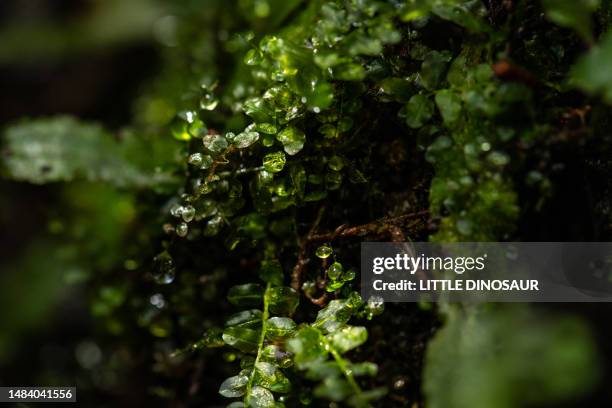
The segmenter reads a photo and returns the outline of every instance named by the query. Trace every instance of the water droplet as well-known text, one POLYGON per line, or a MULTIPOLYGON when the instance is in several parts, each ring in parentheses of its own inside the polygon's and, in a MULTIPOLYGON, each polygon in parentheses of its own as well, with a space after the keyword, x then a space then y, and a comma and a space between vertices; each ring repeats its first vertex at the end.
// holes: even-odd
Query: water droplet
POLYGON ((327 245, 323 245, 323 246, 318 247, 315 253, 316 256, 322 259, 325 259, 329 257, 333 252, 332 248, 331 247, 327 245))
POLYGON ((168 284, 174 281, 175 275, 175 267, 173 259, 166 250, 158 255, 153 259, 153 268, 152 273, 153 277, 157 283, 162 284, 168 284))
POLYGON ((177 218, 181 216, 183 209, 183 208, 180 204, 174 203, 170 209, 170 213, 173 217, 177 217, 177 218))
POLYGON ((152 295, 149 300, 151 304, 159 309, 165 308, 166 302, 164 298, 164 297, 161 293, 157 293, 153 295, 152 295))
POLYGON ((187 223, 193 220, 195 213, 196 212, 194 207, 190 205, 184 207, 181 216, 183 220, 187 223))
POLYGON ((343 272, 343 268, 341 264, 337 262, 335 262, 328 268, 327 273, 329 278, 333 280, 337 280, 343 272))
POLYGON ((195 154, 191 154, 188 159, 188 163, 195 166, 200 166, 202 163, 202 154, 200 153, 193 153, 195 154))
POLYGON ((214 110, 217 106, 219 102, 219 101, 212 93, 208 92, 201 98, 200 103, 200 105, 201 109, 210 111, 214 110))
POLYGON ((169 235, 175 232, 174 227, 173 225, 169 223, 165 223, 162 228, 163 232, 168 235, 169 235))
POLYGON ((188 227, 187 223, 183 222, 181 222, 181 223, 177 225, 176 230, 177 235, 181 237, 183 237, 187 236, 189 228, 188 227))

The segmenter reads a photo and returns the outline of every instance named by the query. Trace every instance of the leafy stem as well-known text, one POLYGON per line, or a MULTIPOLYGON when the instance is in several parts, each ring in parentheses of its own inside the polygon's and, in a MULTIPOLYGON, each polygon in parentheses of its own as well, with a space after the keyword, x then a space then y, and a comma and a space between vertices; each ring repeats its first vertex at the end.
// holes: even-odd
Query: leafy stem
POLYGON ((352 371, 348 368, 346 360, 342 358, 340 354, 327 338, 320 332, 320 337, 322 342, 327 350, 329 350, 341 371, 347 380, 349 384, 355 393, 355 395, 360 396, 362 392, 353 375, 352 371))
POLYGON ((257 365, 259 362, 262 352, 265 340, 266 334, 266 328, 267 322, 269 315, 269 299, 271 287, 271 283, 267 283, 265 291, 263 297, 263 302, 262 319, 261 332, 260 337, 258 343, 256 356, 250 376, 247 384, 246 389, 245 405, 248 406, 254 379, 256 374, 257 365))

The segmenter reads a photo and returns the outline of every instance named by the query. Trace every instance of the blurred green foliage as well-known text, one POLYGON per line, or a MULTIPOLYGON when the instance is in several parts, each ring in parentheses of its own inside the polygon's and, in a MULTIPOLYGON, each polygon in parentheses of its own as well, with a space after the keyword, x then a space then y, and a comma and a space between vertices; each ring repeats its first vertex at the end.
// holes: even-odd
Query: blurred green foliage
MULTIPOLYGON (((136 328, 145 332, 152 344, 151 371, 166 379, 198 360, 214 359, 214 349, 227 346, 226 361, 239 361, 239 368, 217 367, 213 379, 223 397, 240 398, 228 406, 278 407, 316 404, 312 398, 359 406, 393 403, 375 362, 368 356, 368 321, 383 312, 378 299, 361 299, 355 291, 356 245, 349 238, 385 240, 398 237, 444 241, 488 241, 518 239, 515 228, 524 206, 535 207, 550 195, 546 143, 557 134, 567 135, 576 129, 559 128, 558 117, 576 107, 567 96, 574 87, 594 96, 588 103, 603 105, 595 96, 610 94, 607 65, 609 34, 589 50, 582 48, 607 28, 608 3, 590 2, 482 2, 473 0, 345 1, 289 1, 243 0, 231 8, 219 1, 177 3, 162 20, 165 65, 159 76, 138 99, 133 125, 116 135, 66 117, 25 121, 8 128, 4 135, 4 173, 9 179, 34 183, 59 182, 61 219, 49 226, 50 237, 29 249, 14 284, 16 295, 32 279, 39 302, 30 304, 25 316, 39 315, 64 281, 88 281, 93 292, 91 311, 105 331, 127 338, 136 328), (384 219, 403 216, 429 209, 428 223, 386 225, 384 219), (536 190, 537 203, 519 202, 522 189, 536 190), (44 279, 39 277, 50 256, 59 256, 44 279), (347 225, 361 225, 351 237, 347 225)), ((428 407, 509 407, 558 402, 585 394, 597 381, 595 350, 588 329, 572 318, 543 315, 526 307, 440 304, 438 312, 446 323, 430 344, 425 360, 423 395, 428 407)), ((179 398, 176 388, 159 386, 151 391, 161 398, 179 398)), ((0 344, 5 350, 15 333, 6 331, 0 344)), ((35 317, 9 323, 16 331, 35 317)), ((14 309, 21 299, 4 299, 14 309)), ((578 105, 586 105, 587 97, 581 94, 578 105)))

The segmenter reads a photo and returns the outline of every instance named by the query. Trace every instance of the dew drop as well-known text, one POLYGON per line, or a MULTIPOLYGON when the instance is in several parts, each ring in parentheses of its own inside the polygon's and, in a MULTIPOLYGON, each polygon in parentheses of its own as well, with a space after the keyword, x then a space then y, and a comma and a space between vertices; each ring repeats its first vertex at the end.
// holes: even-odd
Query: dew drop
POLYGON ((181 223, 177 225, 176 230, 177 235, 181 237, 183 237, 187 236, 189 228, 188 227, 187 223, 183 222, 181 222, 181 223))
POLYGON ((193 220, 196 212, 194 207, 190 205, 189 205, 185 207, 184 206, 181 216, 183 220, 187 223, 193 220))
POLYGON ((194 153, 189 156, 188 163, 195 166, 201 166, 203 160, 202 155, 201 153, 194 153))
POLYGON ((335 262, 328 268, 327 273, 329 278, 333 280, 337 280, 343 272, 343 268, 341 264, 337 262, 335 262))
POLYGON ((156 256, 153 260, 153 267, 152 274, 155 281, 160 284, 167 284, 172 283, 175 277, 175 267, 173 259, 167 251, 164 251, 156 256))
POLYGON ((323 246, 318 247, 315 253, 316 256, 322 259, 325 259, 329 257, 333 252, 332 248, 331 247, 327 245, 323 245, 323 246))
POLYGON ((201 98, 200 103, 200 105, 201 109, 210 111, 214 110, 217 106, 219 102, 219 100, 211 93, 207 93, 201 98))

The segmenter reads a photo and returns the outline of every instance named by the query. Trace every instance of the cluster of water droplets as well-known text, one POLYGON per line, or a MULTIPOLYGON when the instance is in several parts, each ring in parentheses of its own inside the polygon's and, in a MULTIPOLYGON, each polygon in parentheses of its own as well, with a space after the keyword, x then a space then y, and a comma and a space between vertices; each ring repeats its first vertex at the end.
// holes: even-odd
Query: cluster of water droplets
POLYGON ((186 237, 189 231, 188 223, 192 221, 195 218, 196 212, 195 208, 189 204, 185 205, 175 204, 170 208, 170 214, 174 217, 179 219, 179 222, 174 229, 174 230, 179 237, 186 237))

